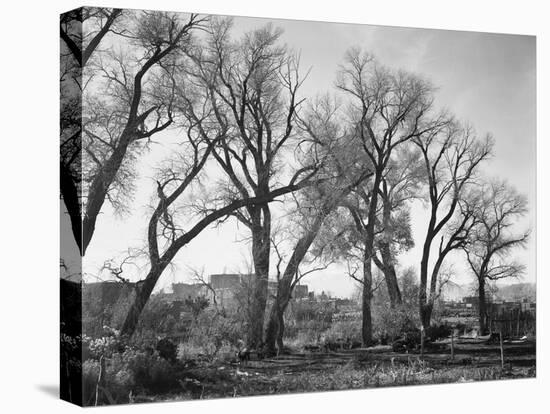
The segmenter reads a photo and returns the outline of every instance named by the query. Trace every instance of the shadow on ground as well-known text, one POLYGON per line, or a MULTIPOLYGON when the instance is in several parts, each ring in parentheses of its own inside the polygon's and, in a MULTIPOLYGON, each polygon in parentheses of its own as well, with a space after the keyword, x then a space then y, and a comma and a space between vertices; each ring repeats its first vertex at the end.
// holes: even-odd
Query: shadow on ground
POLYGON ((59 397, 59 385, 57 384, 40 384, 36 386, 36 388, 45 394, 56 399, 60 398, 59 397))

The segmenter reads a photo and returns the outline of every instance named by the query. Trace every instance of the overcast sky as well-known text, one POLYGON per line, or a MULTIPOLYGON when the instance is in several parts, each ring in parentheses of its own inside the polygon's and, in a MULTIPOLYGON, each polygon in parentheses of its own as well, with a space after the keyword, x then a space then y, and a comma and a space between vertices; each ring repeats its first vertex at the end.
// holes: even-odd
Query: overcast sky
MULTIPOLYGON (((391 27, 245 18, 234 18, 234 35, 260 26, 270 21, 284 30, 282 40, 291 48, 301 52, 301 64, 304 71, 311 67, 311 72, 302 89, 302 95, 308 97, 331 90, 338 65, 349 46, 360 46, 371 52, 385 65, 415 72, 427 77, 439 88, 436 97, 436 104, 449 109, 461 119, 472 123, 480 136, 491 132, 495 140, 495 158, 483 166, 483 173, 489 177, 495 176, 506 179, 528 197, 530 210, 528 216, 517 226, 535 228, 535 144, 536 140, 535 99, 535 37, 526 36, 418 29, 391 27)), ((154 190, 152 183, 152 168, 169 150, 169 145, 155 147, 151 153, 143 158, 139 167, 141 175, 131 217, 116 219, 108 205, 98 219, 95 233, 85 258, 85 273, 96 275, 104 261, 131 247, 143 246, 148 218, 146 206, 154 190)), ((244 271, 243 263, 249 255, 249 248, 244 243, 236 243, 245 233, 237 231, 236 223, 231 221, 221 227, 205 231, 178 253, 175 272, 166 272, 159 282, 158 287, 167 287, 174 281, 189 280, 188 266, 205 269, 205 274, 244 271)), ((345 297, 353 291, 353 284, 343 273, 341 268, 334 266, 307 279, 310 289, 328 291, 345 297)), ((419 267, 421 244, 428 218, 420 205, 414 205, 412 217, 412 230, 417 246, 398 258, 402 265, 419 267)), ((517 251, 516 256, 527 265, 527 273, 523 281, 535 282, 535 232, 525 251, 517 251)), ((459 254, 449 258, 457 272, 456 283, 468 283, 472 281, 459 254)), ((155 140, 169 142, 175 133, 169 131, 155 140)))

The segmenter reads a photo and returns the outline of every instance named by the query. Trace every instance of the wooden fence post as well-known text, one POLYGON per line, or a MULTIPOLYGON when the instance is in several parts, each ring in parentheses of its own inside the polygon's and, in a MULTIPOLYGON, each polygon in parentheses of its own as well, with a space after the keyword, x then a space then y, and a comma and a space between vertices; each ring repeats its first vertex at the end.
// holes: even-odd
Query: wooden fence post
POLYGON ((517 316, 517 335, 519 338, 520 334, 520 327, 521 313, 521 309, 518 309, 517 316))
POLYGON ((451 336, 451 360, 454 361, 454 329, 452 329, 451 336))
POLYGON ((502 331, 501 329, 499 336, 500 342, 500 346, 501 364, 501 368, 504 369, 504 360, 503 343, 503 338, 502 331))
POLYGON ((421 328, 421 358, 423 358, 424 354, 424 348, 425 336, 425 332, 423 326, 421 328))

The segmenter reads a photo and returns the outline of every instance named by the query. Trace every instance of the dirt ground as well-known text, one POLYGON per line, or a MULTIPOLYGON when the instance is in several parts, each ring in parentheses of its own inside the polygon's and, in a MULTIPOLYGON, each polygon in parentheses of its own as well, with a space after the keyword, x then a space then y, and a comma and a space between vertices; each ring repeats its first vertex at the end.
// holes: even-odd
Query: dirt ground
MULTIPOLYGON (((451 356, 449 340, 437 344, 422 355, 418 352, 404 353, 393 353, 390 346, 381 346, 333 352, 294 352, 272 358, 239 363, 235 361, 203 363, 190 361, 185 377, 180 379, 181 393, 164 396, 160 399, 196 399, 337 390, 393 386, 461 382, 536 377, 536 346, 534 342, 504 343, 504 369, 501 364, 500 346, 462 339, 454 343, 454 355, 451 356)), ((142 401, 151 401, 145 395, 142 401)))

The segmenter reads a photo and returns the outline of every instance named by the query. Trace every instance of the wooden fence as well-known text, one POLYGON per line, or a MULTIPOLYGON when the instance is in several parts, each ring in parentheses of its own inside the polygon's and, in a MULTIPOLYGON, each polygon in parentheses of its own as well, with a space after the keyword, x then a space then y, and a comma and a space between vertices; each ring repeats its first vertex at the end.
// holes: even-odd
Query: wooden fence
POLYGON ((524 335, 536 333, 536 317, 534 312, 530 310, 522 310, 519 308, 495 312, 490 312, 488 318, 488 327, 490 332, 502 332, 504 337, 520 337, 524 335))

